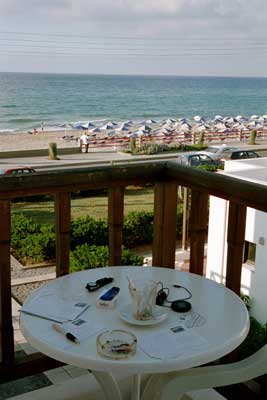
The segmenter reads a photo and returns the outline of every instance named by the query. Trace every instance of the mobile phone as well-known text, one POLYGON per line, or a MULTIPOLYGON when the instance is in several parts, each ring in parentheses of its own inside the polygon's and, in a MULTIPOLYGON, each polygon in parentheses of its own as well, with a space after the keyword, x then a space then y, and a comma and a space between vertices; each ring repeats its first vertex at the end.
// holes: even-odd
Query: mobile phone
POLYGON ((113 286, 115 287, 113 287, 103 294, 99 299, 99 300, 104 301, 109 301, 113 300, 115 296, 119 293, 120 289, 120 288, 113 286))

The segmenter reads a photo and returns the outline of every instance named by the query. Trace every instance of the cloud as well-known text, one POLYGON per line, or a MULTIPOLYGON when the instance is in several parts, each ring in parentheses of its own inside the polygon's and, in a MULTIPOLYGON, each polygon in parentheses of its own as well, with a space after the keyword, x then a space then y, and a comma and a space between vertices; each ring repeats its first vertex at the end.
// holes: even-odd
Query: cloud
POLYGON ((251 3, 246 0, 97 0, 22 0, 0 0, 0 10, 2 15, 18 15, 22 12, 31 14, 40 15, 44 13, 48 14, 52 17, 60 12, 64 16, 73 17, 82 17, 87 18, 96 17, 100 19, 117 19, 122 17, 128 19, 137 18, 164 18, 168 17, 208 19, 212 17, 217 18, 237 17, 236 18, 251 16, 257 19, 262 19, 264 12, 267 8, 266 0, 254 0, 251 3))
POLYGON ((231 36, 236 35, 243 37, 251 35, 258 36, 267 33, 267 0, 254 0, 250 3, 246 0, 97 0, 0 0, 0 16, 11 22, 10 26, 15 25, 14 21, 16 20, 17 28, 26 26, 30 29, 54 32, 69 31, 79 33, 109 34, 132 35, 138 34, 147 36, 160 35, 164 36, 177 34, 206 36, 213 35, 231 36))

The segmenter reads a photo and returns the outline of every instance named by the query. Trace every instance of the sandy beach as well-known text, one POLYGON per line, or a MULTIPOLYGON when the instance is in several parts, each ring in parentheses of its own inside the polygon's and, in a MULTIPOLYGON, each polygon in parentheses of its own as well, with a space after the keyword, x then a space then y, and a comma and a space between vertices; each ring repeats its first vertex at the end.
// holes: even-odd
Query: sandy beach
POLYGON ((81 136, 81 132, 76 130, 70 131, 71 130, 66 131, 50 131, 38 132, 37 134, 21 133, 1 133, 0 138, 0 152, 9 151, 15 151, 35 149, 46 149, 51 142, 57 143, 57 148, 78 147, 77 139, 81 136), (67 135, 68 136, 73 136, 73 140, 66 140, 62 137, 67 135))

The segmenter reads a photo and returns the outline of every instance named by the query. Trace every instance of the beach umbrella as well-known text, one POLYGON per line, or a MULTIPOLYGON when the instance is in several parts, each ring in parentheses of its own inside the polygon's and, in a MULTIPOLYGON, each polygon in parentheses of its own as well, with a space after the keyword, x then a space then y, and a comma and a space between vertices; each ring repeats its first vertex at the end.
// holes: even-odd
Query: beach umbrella
POLYGON ((265 116, 261 116, 260 118, 259 116, 258 122, 262 124, 266 123, 266 119, 265 116))
POLYGON ((126 121, 124 122, 123 123, 122 121, 121 126, 124 126, 130 128, 132 124, 126 121))
POLYGON ((216 115, 214 119, 214 121, 219 121, 223 120, 223 117, 220 115, 216 115))
POLYGON ((164 134, 168 134, 170 131, 168 129, 164 128, 159 131, 155 131, 154 133, 156 137, 157 136, 163 133, 164 134))
POLYGON ((107 130, 114 129, 114 125, 110 123, 108 123, 106 124, 99 129, 103 130, 107 130))
POLYGON ((219 132, 226 130, 227 128, 225 124, 221 122, 220 122, 216 124, 215 124, 214 128, 218 131, 221 131, 219 132))
POLYGON ((263 125, 260 124, 256 121, 255 120, 251 121, 250 123, 248 123, 247 127, 251 129, 260 130, 264 128, 263 125))
POLYGON ((235 120, 239 122, 244 121, 246 121, 246 118, 243 116, 239 115, 235 117, 235 120))
POLYGON ((86 122, 81 125, 83 129, 87 129, 95 127, 95 125, 89 121, 87 122, 86 122))
POLYGON ((224 119, 224 123, 225 122, 228 124, 233 124, 235 122, 233 117, 228 117, 224 119))
POLYGON ((83 129, 83 122, 79 121, 74 123, 72 124, 74 125, 72 125, 74 129, 83 129))
POLYGON ((176 122, 176 119, 169 118, 165 120, 166 125, 167 124, 171 124, 176 122))
POLYGON ((187 119, 185 118, 179 118, 178 121, 180 123, 187 123, 187 119))
POLYGON ((251 122, 252 121, 258 120, 259 116, 257 115, 252 115, 250 118, 251 122))
POLYGON ((117 130, 124 131, 129 131, 130 126, 126 124, 122 124, 121 126, 117 128, 117 130))
POLYGON ((144 125, 139 128, 140 131, 149 132, 151 131, 151 129, 148 125, 144 125))
POLYGON ((194 116, 193 119, 195 122, 199 122, 203 121, 203 118, 201 116, 197 115, 198 116, 194 116))
POLYGON ((128 136, 131 137, 135 137, 135 139, 138 135, 138 132, 136 131, 134 132, 133 132, 128 136))
POLYGON ((157 121, 150 119, 148 120, 147 121, 146 119, 145 124, 153 124, 157 123, 157 121))
POLYGON ((136 132, 138 136, 142 136, 148 133, 148 132, 143 129, 138 129, 136 132))
POLYGON ((97 132, 101 132, 101 129, 98 127, 96 127, 91 130, 89 131, 95 133, 97 132))
POLYGON ((201 132, 206 130, 206 128, 204 124, 200 125, 199 124, 196 128, 196 132, 201 132))
POLYGON ((180 126, 180 128, 185 131, 189 131, 193 128, 192 127, 189 123, 184 123, 180 126))
POLYGON ((116 135, 116 131, 115 130, 111 130, 108 132, 108 136, 111 137, 116 135))
POLYGON ((255 120, 251 120, 251 122, 249 122, 247 126, 250 128, 256 128, 257 124, 257 121, 255 120))
POLYGON ((59 127, 64 128, 73 128, 73 125, 69 123, 65 123, 60 125, 59 126, 59 127))
POLYGON ((175 125, 166 123, 162 125, 162 128, 169 129, 173 129, 173 126, 175 125))
POLYGON ((244 131, 248 131, 248 128, 246 127, 247 126, 242 123, 238 123, 238 125, 237 129, 241 131, 241 130, 244 131))

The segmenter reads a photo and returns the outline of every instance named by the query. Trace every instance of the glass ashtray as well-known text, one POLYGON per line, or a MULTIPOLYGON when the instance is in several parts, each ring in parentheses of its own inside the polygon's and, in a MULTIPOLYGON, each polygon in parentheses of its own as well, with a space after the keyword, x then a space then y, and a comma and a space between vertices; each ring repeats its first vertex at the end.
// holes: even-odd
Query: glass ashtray
POLYGON ((136 352, 137 343, 137 339, 135 335, 129 332, 122 330, 114 330, 108 331, 103 332, 97 336, 96 340, 97 350, 100 355, 108 358, 117 360, 121 359, 125 359, 133 356, 136 352))

